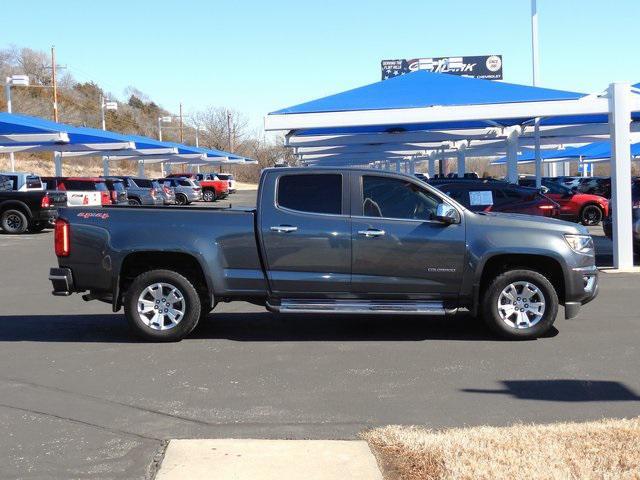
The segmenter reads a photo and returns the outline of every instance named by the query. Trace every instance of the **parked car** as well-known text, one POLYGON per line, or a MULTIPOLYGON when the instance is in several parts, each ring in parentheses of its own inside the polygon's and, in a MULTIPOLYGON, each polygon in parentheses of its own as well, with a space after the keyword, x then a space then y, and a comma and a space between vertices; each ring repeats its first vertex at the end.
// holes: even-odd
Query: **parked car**
POLYGON ((175 199, 177 204, 182 205, 187 205, 195 201, 202 201, 202 189, 196 180, 186 178, 164 178, 157 181, 166 188, 169 188, 175 191, 175 199))
POLYGON ((44 190, 44 188, 40 177, 34 173, 14 172, 0 172, 0 174, 6 179, 3 181, 12 181, 12 190, 19 191, 44 190))
POLYGON ((236 190, 236 183, 233 175, 229 173, 219 173, 215 174, 218 180, 227 181, 228 185, 228 190, 229 194, 234 193, 236 190))
POLYGON ((182 340, 219 302, 250 301, 277 313, 324 314, 451 315, 460 307, 481 316, 498 333, 514 340, 543 336, 553 325, 560 304, 564 305, 565 318, 572 318, 597 295, 598 279, 592 238, 583 226, 550 218, 500 213, 475 213, 413 176, 367 169, 294 168, 264 169, 259 184, 257 208, 215 209, 156 209, 144 208, 108 209, 108 217, 96 215, 102 211, 86 207, 80 215, 63 208, 56 223, 55 250, 59 264, 49 272, 54 296, 86 291, 85 299, 110 302, 114 312, 123 307, 130 326, 139 336, 156 341, 182 340))
POLYGON ((534 188, 522 187, 505 182, 468 179, 444 179, 433 181, 434 186, 472 211, 477 212, 500 212, 517 213, 553 217, 557 217, 559 213, 559 205, 534 188))
POLYGON ((415 177, 425 182, 429 180, 429 178, 430 178, 428 173, 414 173, 415 177))
POLYGON ((47 190, 57 190, 67 192, 67 206, 86 206, 109 205, 112 203, 111 195, 104 181, 102 178, 82 177, 42 177, 42 181, 45 183, 47 190))
POLYGON ((583 177, 577 176, 558 176, 556 177, 544 177, 544 179, 553 182, 557 183, 561 185, 570 189, 577 188, 580 184, 583 177))
POLYGON ((126 190, 124 186, 124 182, 119 179, 106 178, 104 181, 106 186, 110 193, 113 205, 128 205, 128 198, 126 190))
POLYGON ((176 194, 175 189, 168 185, 164 185, 162 179, 156 179, 152 181, 157 194, 161 196, 163 200, 163 205, 174 205, 177 203, 176 198, 176 194))
POLYGON ((213 176, 209 178, 216 178, 214 179, 204 180, 198 181, 202 189, 203 200, 207 202, 212 202, 216 200, 222 199, 227 197, 229 193, 228 181, 221 180, 213 176))
MULTIPOLYGON (((599 224, 608 213, 609 209, 609 203, 606 198, 596 195, 580 193, 551 180, 547 179, 542 179, 541 186, 542 184, 544 194, 556 202, 560 205, 560 210, 559 217, 567 220, 581 223, 586 226, 599 224)), ((535 187, 535 179, 529 178, 519 178, 519 184, 525 186, 535 187)))
MULTIPOLYGON (((632 230, 634 249, 640 253, 640 180, 635 180, 632 184, 632 230)), ((613 210, 613 205, 608 215, 604 219, 602 224, 605 235, 610 239, 613 239, 612 230, 612 221, 611 210, 613 210)))
POLYGON ((578 191, 582 193, 597 195, 601 196, 610 200, 611 196, 611 177, 586 177, 582 179, 578 187, 578 191))
POLYGON ((137 206, 142 205, 163 205, 164 200, 161 195, 159 195, 153 185, 152 180, 140 177, 126 176, 110 176, 102 178, 118 179, 122 180, 127 193, 129 205, 137 206))
POLYGON ((19 191, 14 189, 14 179, 0 173, 0 229, 7 234, 21 234, 27 232, 38 232, 52 225, 57 215, 57 208, 66 206, 67 201, 65 192, 48 192, 41 189, 34 189, 19 191))

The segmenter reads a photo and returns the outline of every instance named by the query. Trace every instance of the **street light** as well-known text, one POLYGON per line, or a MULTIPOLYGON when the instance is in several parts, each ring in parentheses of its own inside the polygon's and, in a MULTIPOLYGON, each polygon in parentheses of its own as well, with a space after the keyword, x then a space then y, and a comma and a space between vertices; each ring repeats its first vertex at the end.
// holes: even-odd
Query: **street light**
POLYGON ((171 123, 173 117, 171 116, 160 116, 162 117, 158 117, 158 138, 161 142, 162 140, 162 123, 171 123))
MULTIPOLYGON (((7 106, 7 112, 12 114, 11 87, 14 86, 29 86, 29 77, 26 75, 16 75, 18 74, 6 77, 5 86, 5 91, 7 106)), ((15 171, 15 157, 13 152, 10 152, 10 159, 11 171, 15 171)))
POLYGON ((102 129, 106 131, 106 124, 105 111, 108 110, 117 110, 118 106, 117 102, 113 101, 109 101, 104 98, 105 97, 101 95, 101 115, 102 129))

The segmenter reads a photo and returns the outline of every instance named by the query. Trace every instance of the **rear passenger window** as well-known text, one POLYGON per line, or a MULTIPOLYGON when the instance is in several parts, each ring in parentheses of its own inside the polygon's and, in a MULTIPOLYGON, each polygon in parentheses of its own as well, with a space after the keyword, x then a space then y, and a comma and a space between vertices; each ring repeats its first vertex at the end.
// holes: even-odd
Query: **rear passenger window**
POLYGON ((277 202, 279 206, 294 210, 313 213, 342 214, 342 175, 336 174, 299 174, 297 175, 284 175, 278 180, 277 202))

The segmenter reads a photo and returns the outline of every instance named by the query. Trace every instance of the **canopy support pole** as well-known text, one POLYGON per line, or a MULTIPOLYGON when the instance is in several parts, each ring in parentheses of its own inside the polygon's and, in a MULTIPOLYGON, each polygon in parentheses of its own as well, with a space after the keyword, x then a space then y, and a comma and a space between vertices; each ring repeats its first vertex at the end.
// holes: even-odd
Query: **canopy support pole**
POLYGON ((109 176, 109 162, 108 157, 104 156, 102 156, 103 170, 103 175, 105 176, 109 176))
POLYGON ((62 156, 61 152, 57 151, 54 151, 54 166, 55 176, 59 177, 62 176, 62 156))
POLYGON ((428 173, 431 178, 433 178, 435 174, 435 158, 432 156, 430 156, 428 162, 428 173))
POLYGON ((507 159, 507 181, 514 184, 518 182, 518 167, 517 163, 518 141, 518 132, 514 129, 508 136, 506 141, 507 159))
POLYGON ((540 147, 540 117, 536 117, 534 123, 534 140, 535 162, 535 166, 536 188, 541 188, 542 172, 542 161, 540 147))
POLYGON ((447 161, 445 157, 445 149, 446 148, 442 147, 441 152, 441 157, 439 163, 439 174, 441 178, 445 177, 445 172, 446 174, 447 167, 446 163, 447 161))
POLYGON ((615 269, 633 269, 632 215, 631 196, 631 159, 630 150, 631 136, 630 132, 631 112, 631 89, 629 83, 621 82, 611 83, 608 89, 609 105, 610 112, 609 116, 611 145, 611 172, 613 215, 613 261, 615 269))
POLYGON ((465 174, 466 170, 466 145, 461 145, 457 153, 457 174, 459 178, 463 178, 465 174))
POLYGON ((396 165, 396 171, 397 173, 401 173, 401 164, 400 160, 397 160, 395 161, 396 165))
POLYGON ((138 176, 144 178, 145 176, 145 165, 143 160, 138 160, 138 176))
POLYGON ((409 166, 410 168, 409 172, 413 177, 415 174, 416 159, 411 159, 409 162, 409 166))

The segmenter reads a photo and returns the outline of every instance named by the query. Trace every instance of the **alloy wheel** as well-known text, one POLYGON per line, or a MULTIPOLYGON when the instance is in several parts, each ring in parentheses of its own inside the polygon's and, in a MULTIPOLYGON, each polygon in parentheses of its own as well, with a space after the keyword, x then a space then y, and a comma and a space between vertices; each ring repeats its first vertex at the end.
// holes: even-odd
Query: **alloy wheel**
POLYGON ((498 298, 497 306, 499 315, 503 322, 513 329, 524 329, 533 327, 541 321, 544 315, 546 305, 546 301, 541 289, 531 282, 525 281, 518 281, 510 284, 503 289, 498 298))
POLYGON ((186 304, 183 293, 179 289, 173 285, 168 283, 153 283, 145 288, 139 296, 137 304, 137 310, 140 320, 146 325, 152 329, 157 330, 168 330, 176 327, 184 317, 186 310, 186 304))

